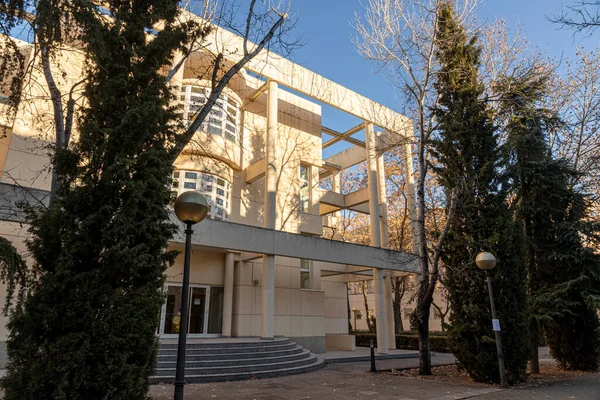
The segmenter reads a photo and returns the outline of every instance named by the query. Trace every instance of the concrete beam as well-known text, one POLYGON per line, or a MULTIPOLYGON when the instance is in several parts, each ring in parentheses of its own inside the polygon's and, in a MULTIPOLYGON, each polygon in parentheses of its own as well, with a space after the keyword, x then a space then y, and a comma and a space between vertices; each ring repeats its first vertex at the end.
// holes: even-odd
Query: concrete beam
POLYGON ((261 158, 261 159, 250 165, 245 169, 246 175, 245 179, 248 184, 252 183, 259 179, 264 177, 266 169, 266 158, 261 158))
MULTIPOLYGON (((193 244, 209 248, 226 249, 244 252, 268 254, 272 255, 295 258, 301 258, 333 263, 410 272, 416 272, 418 268, 417 260, 415 255, 390 250, 291 233, 235 223, 207 219, 194 226, 193 244)), ((177 243, 184 243, 183 225, 172 212, 172 221, 180 228, 171 241, 177 243)))
POLYGON ((369 193, 368 188, 364 188, 357 191, 348 194, 344 196, 344 204, 345 208, 351 208, 357 205, 363 204, 369 202, 369 193))
POLYGON ((325 204, 333 206, 340 208, 344 208, 345 204, 345 196, 339 193, 338 193, 331 191, 325 191, 322 195, 320 199, 320 204, 325 204))
POLYGON ((340 168, 340 170, 344 170, 360 163, 366 160, 365 149, 357 146, 354 146, 347 149, 336 154, 331 156, 324 160, 324 162, 333 165, 338 165, 340 168))
POLYGON ((342 209, 342 207, 333 206, 328 204, 320 204, 319 209, 320 215, 325 216, 328 214, 330 214, 338 211, 342 209))
MULTIPOLYGON (((246 64, 245 68, 268 79, 275 80, 284 86, 350 114, 362 120, 370 122, 391 132, 397 132, 398 137, 412 137, 413 132, 412 121, 401 114, 371 100, 351 90, 321 76, 283 57, 269 51, 264 50, 246 64)), ((217 26, 206 39, 206 45, 202 50, 218 55, 224 47, 231 49, 227 53, 227 58, 234 63, 239 61, 243 56, 244 41, 242 37, 217 26)), ((184 10, 182 18, 200 19, 199 17, 184 10)), ((255 48, 255 44, 248 43, 249 50, 255 48)))
POLYGON ((250 95, 250 101, 254 101, 262 94, 267 90, 268 84, 266 81, 263 85, 262 85, 250 95))
POLYGON ((348 209, 367 214, 370 214, 368 203, 369 205, 369 193, 367 188, 366 188, 344 195, 331 191, 325 191, 320 199, 320 214, 324 215, 338 211, 341 209, 348 209))
POLYGON ((350 206, 350 210, 358 212, 365 214, 370 214, 369 203, 369 202, 361 204, 351 207, 350 206))
POLYGON ((342 133, 336 131, 330 128, 322 126, 322 132, 335 137, 327 141, 328 142, 323 143, 322 148, 326 148, 338 142, 343 140, 353 144, 360 147, 365 147, 365 143, 359 140, 349 137, 365 128, 363 123, 362 123, 342 133))

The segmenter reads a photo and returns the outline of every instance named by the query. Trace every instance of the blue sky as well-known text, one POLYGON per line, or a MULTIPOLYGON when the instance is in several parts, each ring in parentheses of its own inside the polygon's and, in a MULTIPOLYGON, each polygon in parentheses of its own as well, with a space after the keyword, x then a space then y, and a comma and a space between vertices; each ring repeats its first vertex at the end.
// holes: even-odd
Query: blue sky
MULTIPOLYGON (((307 43, 292 56, 294 61, 328 78, 393 109, 399 109, 395 93, 382 76, 375 73, 375 65, 363 59, 357 54, 351 41, 354 30, 351 25, 355 13, 364 10, 360 0, 292 0, 292 10, 297 16, 297 34, 301 34, 307 43)), ((565 30, 547 21, 544 16, 561 13, 561 6, 572 4, 572 0, 488 0, 478 8, 477 14, 479 22, 492 21, 496 18, 504 18, 509 28, 521 27, 523 33, 533 45, 552 57, 567 59, 575 56, 576 46, 584 46, 588 51, 596 48, 600 39, 600 31, 594 36, 573 36, 571 31, 565 30)), ((357 121, 327 107, 323 107, 323 121, 325 125, 340 131, 350 128, 357 121)), ((368 0, 361 0, 366 4, 368 0)))
MULTIPOLYGON (((383 76, 375 73, 376 67, 374 63, 365 60, 357 53, 351 40, 354 30, 351 25, 355 12, 361 13, 364 9, 360 2, 367 4, 369 0, 291 0, 293 13, 297 20, 296 35, 301 35, 306 41, 305 45, 296 51, 292 57, 294 61, 334 81, 393 109, 400 109, 396 94, 383 76)), ((510 30, 520 26, 524 35, 528 38, 531 44, 547 54, 558 59, 573 59, 578 46, 584 46, 588 51, 597 48, 600 37, 600 30, 593 36, 577 35, 545 20, 546 16, 560 13, 562 7, 572 4, 576 0, 486 0, 477 10, 478 22, 483 23, 499 18, 505 19, 510 30)), ((339 131, 343 131, 359 123, 360 121, 330 107, 323 106, 323 124, 339 131)), ((332 150, 339 151, 345 145, 335 145, 332 150)), ((332 151, 326 151, 324 155, 329 155, 332 151)))

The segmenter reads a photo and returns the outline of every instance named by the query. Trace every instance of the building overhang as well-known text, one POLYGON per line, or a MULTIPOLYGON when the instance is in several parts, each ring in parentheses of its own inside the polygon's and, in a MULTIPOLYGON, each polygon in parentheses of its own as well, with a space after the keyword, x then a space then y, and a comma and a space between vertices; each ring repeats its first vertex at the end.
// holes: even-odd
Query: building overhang
MULTIPOLYGON (((412 254, 385 249, 291 233, 235 223, 207 219, 194 226, 194 233, 192 237, 192 244, 208 248, 216 248, 244 252, 266 254, 287 257, 304 259, 363 267, 409 272, 417 272, 418 266, 417 257, 412 254)), ((180 228, 171 241, 178 243, 185 243, 183 224, 172 214, 172 220, 180 228)))

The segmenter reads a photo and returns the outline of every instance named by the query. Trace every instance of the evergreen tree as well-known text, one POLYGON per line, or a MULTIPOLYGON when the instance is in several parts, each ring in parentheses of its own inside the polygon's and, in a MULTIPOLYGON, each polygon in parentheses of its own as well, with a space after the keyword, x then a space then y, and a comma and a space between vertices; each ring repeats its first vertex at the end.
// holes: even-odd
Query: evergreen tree
POLYGON ((9 360, 4 381, 6 399, 128 399, 147 398, 148 376, 153 373, 157 343, 158 312, 163 301, 162 288, 165 263, 174 254, 165 254, 166 244, 175 232, 167 210, 173 155, 170 151, 177 132, 177 112, 170 104, 172 96, 161 69, 170 64, 172 55, 184 42, 189 24, 177 24, 177 1, 106 2, 106 11, 115 19, 108 19, 94 2, 78 1, 62 3, 63 9, 46 1, 39 1, 38 12, 56 13, 55 33, 65 27, 58 22, 66 15, 80 28, 79 35, 86 58, 85 96, 88 101, 79 122, 77 143, 56 151, 54 165, 59 185, 50 209, 30 210, 30 248, 39 276, 8 322, 10 333, 7 345, 9 360), (163 29, 150 41, 148 31, 162 23, 163 29))
MULTIPOLYGON (((43 128, 53 133, 52 173, 49 208, 30 206, 28 212, 30 239, 28 245, 35 265, 29 270, 4 262, 6 253, 12 259, 14 254, 0 245, 0 280, 7 281, 17 300, 9 320, 8 361, 5 383, 7 399, 146 399, 149 375, 153 373, 157 343, 156 334, 162 297, 165 264, 173 260, 174 253, 165 250, 176 228, 169 220, 170 180, 173 163, 193 138, 224 90, 245 65, 273 43, 287 53, 299 44, 285 40, 288 15, 269 4, 251 1, 238 25, 237 6, 228 3, 216 8, 212 2, 184 2, 177 0, 4 0, 0 12, 0 29, 6 34, 26 19, 30 24, 35 44, 28 64, 43 70, 43 80, 51 106, 54 122, 43 128), (188 57, 207 44, 207 36, 215 27, 208 22, 215 18, 243 36, 243 46, 235 50, 236 63, 223 62, 231 51, 225 43, 208 66, 211 83, 207 99, 189 123, 182 123, 169 83, 188 57), (81 82, 67 84, 72 76, 58 65, 64 52, 83 53, 84 65, 81 82), (204 18, 192 18, 178 6, 197 11, 204 18), (84 87, 81 102, 73 94, 84 87), (173 58, 175 53, 184 56, 175 64, 173 58)), ((11 104, 15 109, 25 93, 32 70, 25 69, 19 43, 5 36, 8 42, 0 56, 0 79, 11 78, 11 104)))
POLYGON ((456 210, 443 250, 442 258, 446 269, 445 285, 453 308, 450 320, 449 335, 454 355, 476 381, 496 382, 500 380, 497 355, 491 321, 491 311, 484 273, 476 268, 475 257, 481 251, 490 251, 500 260, 492 274, 498 314, 501 324, 506 367, 509 382, 524 380, 528 353, 528 317, 524 311, 527 300, 522 227, 507 204, 506 181, 500 173, 502 159, 496 132, 484 96, 484 90, 478 75, 480 49, 475 38, 468 38, 463 28, 454 18, 452 6, 446 3, 441 9, 438 23, 439 49, 436 54, 440 65, 436 86, 439 96, 439 104, 435 112, 439 126, 439 140, 435 141, 434 152, 438 161, 436 171, 448 197, 455 196, 456 210))
POLYGON ((545 331, 553 356, 567 369, 593 370, 598 369, 600 324, 596 313, 600 291, 600 258, 589 245, 596 242, 600 226, 590 218, 586 197, 573 187, 577 172, 572 170, 566 161, 553 159, 547 145, 549 134, 561 124, 555 114, 541 105, 548 90, 546 75, 532 70, 525 74, 505 80, 499 89, 502 94, 502 114, 506 117, 507 149, 513 162, 509 169, 515 188, 515 196, 519 209, 519 217, 524 223, 527 239, 527 258, 532 311, 531 332, 532 371, 539 370, 537 350, 541 331, 545 331))

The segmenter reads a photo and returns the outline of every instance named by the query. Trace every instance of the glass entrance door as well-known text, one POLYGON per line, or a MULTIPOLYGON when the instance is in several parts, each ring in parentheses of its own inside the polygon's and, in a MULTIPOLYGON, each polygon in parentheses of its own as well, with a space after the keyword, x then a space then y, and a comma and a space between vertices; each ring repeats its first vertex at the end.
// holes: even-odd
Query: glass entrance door
POLYGON ((188 333, 195 334, 207 334, 205 325, 207 309, 206 306, 206 288, 191 287, 191 295, 190 313, 189 328, 188 333))
MULTIPOLYGON (((189 305, 189 312, 188 316, 189 320, 188 329, 189 334, 207 334, 208 296, 210 289, 206 287, 191 286, 190 288, 189 305)), ((166 289, 166 301, 163 309, 162 334, 178 334, 180 329, 182 320, 180 315, 182 296, 182 286, 176 285, 168 285, 166 289)))

